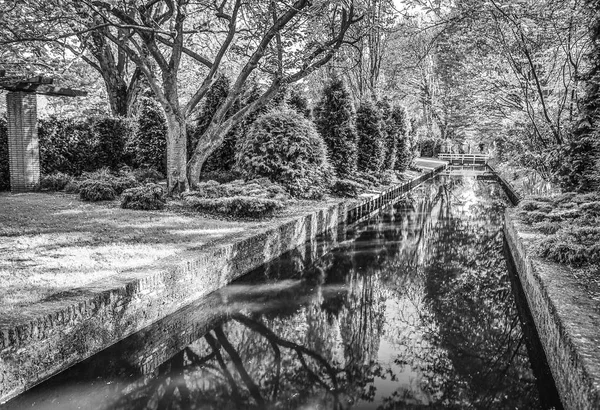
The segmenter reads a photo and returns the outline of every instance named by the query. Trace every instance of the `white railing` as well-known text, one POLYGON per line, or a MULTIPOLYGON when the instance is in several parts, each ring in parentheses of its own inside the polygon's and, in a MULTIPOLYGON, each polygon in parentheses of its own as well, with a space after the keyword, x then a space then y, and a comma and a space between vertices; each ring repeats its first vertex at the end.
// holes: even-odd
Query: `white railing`
POLYGON ((461 154, 445 153, 441 153, 437 155, 439 159, 448 161, 452 164, 453 163, 468 164, 486 164, 489 159, 489 155, 483 154, 461 154))

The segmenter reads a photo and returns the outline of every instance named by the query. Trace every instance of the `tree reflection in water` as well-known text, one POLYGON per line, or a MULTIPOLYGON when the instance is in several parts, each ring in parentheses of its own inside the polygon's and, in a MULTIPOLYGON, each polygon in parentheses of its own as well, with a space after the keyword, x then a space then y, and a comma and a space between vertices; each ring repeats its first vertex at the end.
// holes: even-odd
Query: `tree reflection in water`
POLYGON ((496 183, 455 178, 428 183, 414 191, 410 200, 400 202, 372 220, 349 231, 335 249, 311 263, 312 247, 298 249, 233 285, 256 290, 232 294, 225 301, 229 307, 211 330, 147 375, 123 377, 116 381, 97 408, 182 409, 270 409, 427 408, 526 409, 539 408, 538 395, 530 368, 502 252, 502 220, 506 199, 496 183))

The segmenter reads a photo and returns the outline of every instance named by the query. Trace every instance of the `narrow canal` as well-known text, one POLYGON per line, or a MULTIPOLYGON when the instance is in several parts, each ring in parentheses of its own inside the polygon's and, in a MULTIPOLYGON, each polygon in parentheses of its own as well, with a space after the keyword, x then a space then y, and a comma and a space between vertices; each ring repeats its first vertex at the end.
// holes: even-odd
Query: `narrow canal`
POLYGON ((6 404, 6 408, 79 409, 417 409, 539 409, 548 407, 536 384, 503 253, 502 214, 508 202, 499 184, 470 177, 441 177, 416 188, 407 199, 381 211, 379 215, 334 237, 326 237, 301 247, 46 382, 6 404))

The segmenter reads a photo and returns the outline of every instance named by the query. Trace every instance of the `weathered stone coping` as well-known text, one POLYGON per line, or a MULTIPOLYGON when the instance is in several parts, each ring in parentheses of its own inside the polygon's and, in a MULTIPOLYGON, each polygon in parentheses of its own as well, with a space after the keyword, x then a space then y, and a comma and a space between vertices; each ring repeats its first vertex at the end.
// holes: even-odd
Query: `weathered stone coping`
POLYGON ((257 233, 245 235, 213 246, 190 249, 159 261, 152 266, 126 272, 59 295, 53 300, 30 306, 22 315, 22 322, 0 327, 0 404, 59 372, 140 330, 198 299, 226 285, 249 271, 314 238, 321 233, 344 228, 345 223, 354 223, 370 216, 374 211, 439 173, 445 166, 441 166, 418 177, 361 201, 343 201, 286 219, 257 233))
POLYGON ((533 255, 533 243, 538 235, 518 220, 515 209, 507 209, 505 219, 505 234, 509 248, 514 260, 520 280, 562 402, 566 409, 600 409, 600 302, 589 297, 582 285, 575 280, 568 267, 543 260, 533 255))

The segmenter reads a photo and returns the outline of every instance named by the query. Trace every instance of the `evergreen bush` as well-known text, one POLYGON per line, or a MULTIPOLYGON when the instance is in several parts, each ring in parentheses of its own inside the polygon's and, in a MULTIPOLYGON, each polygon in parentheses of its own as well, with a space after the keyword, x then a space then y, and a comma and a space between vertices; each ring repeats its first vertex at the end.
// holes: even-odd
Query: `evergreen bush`
POLYGON ((319 132, 325 141, 331 162, 338 176, 344 178, 356 171, 357 159, 357 142, 356 121, 352 98, 341 79, 334 79, 324 88, 322 98, 314 109, 315 123, 319 132))
POLYGON ((284 108, 280 111, 272 111, 259 118, 253 125, 247 140, 243 142, 237 155, 237 166, 244 172, 251 176, 265 177, 280 184, 295 197, 315 199, 322 197, 333 181, 333 171, 328 160, 325 144, 312 123, 304 117, 288 108, 284 108))
POLYGON ((121 208, 141 210, 156 210, 163 209, 165 205, 164 193, 163 189, 159 184, 149 183, 143 186, 131 188, 123 191, 121 201, 121 208))
POLYGON ((0 117, 0 191, 6 190, 10 190, 9 158, 8 145, 8 133, 7 122, 5 118, 0 117))
POLYGON ((140 106, 137 121, 137 129, 135 133, 128 143, 128 150, 131 154, 133 158, 133 162, 136 167, 154 168, 162 174, 166 174, 167 127, 165 118, 161 107, 157 101, 150 97, 144 97, 140 99, 140 106))
POLYGON ((364 100, 360 105, 357 111, 356 127, 358 135, 358 156, 357 167, 359 171, 375 173, 379 173, 382 167, 384 158, 384 146, 383 135, 381 129, 381 115, 374 103, 368 100, 364 100))

